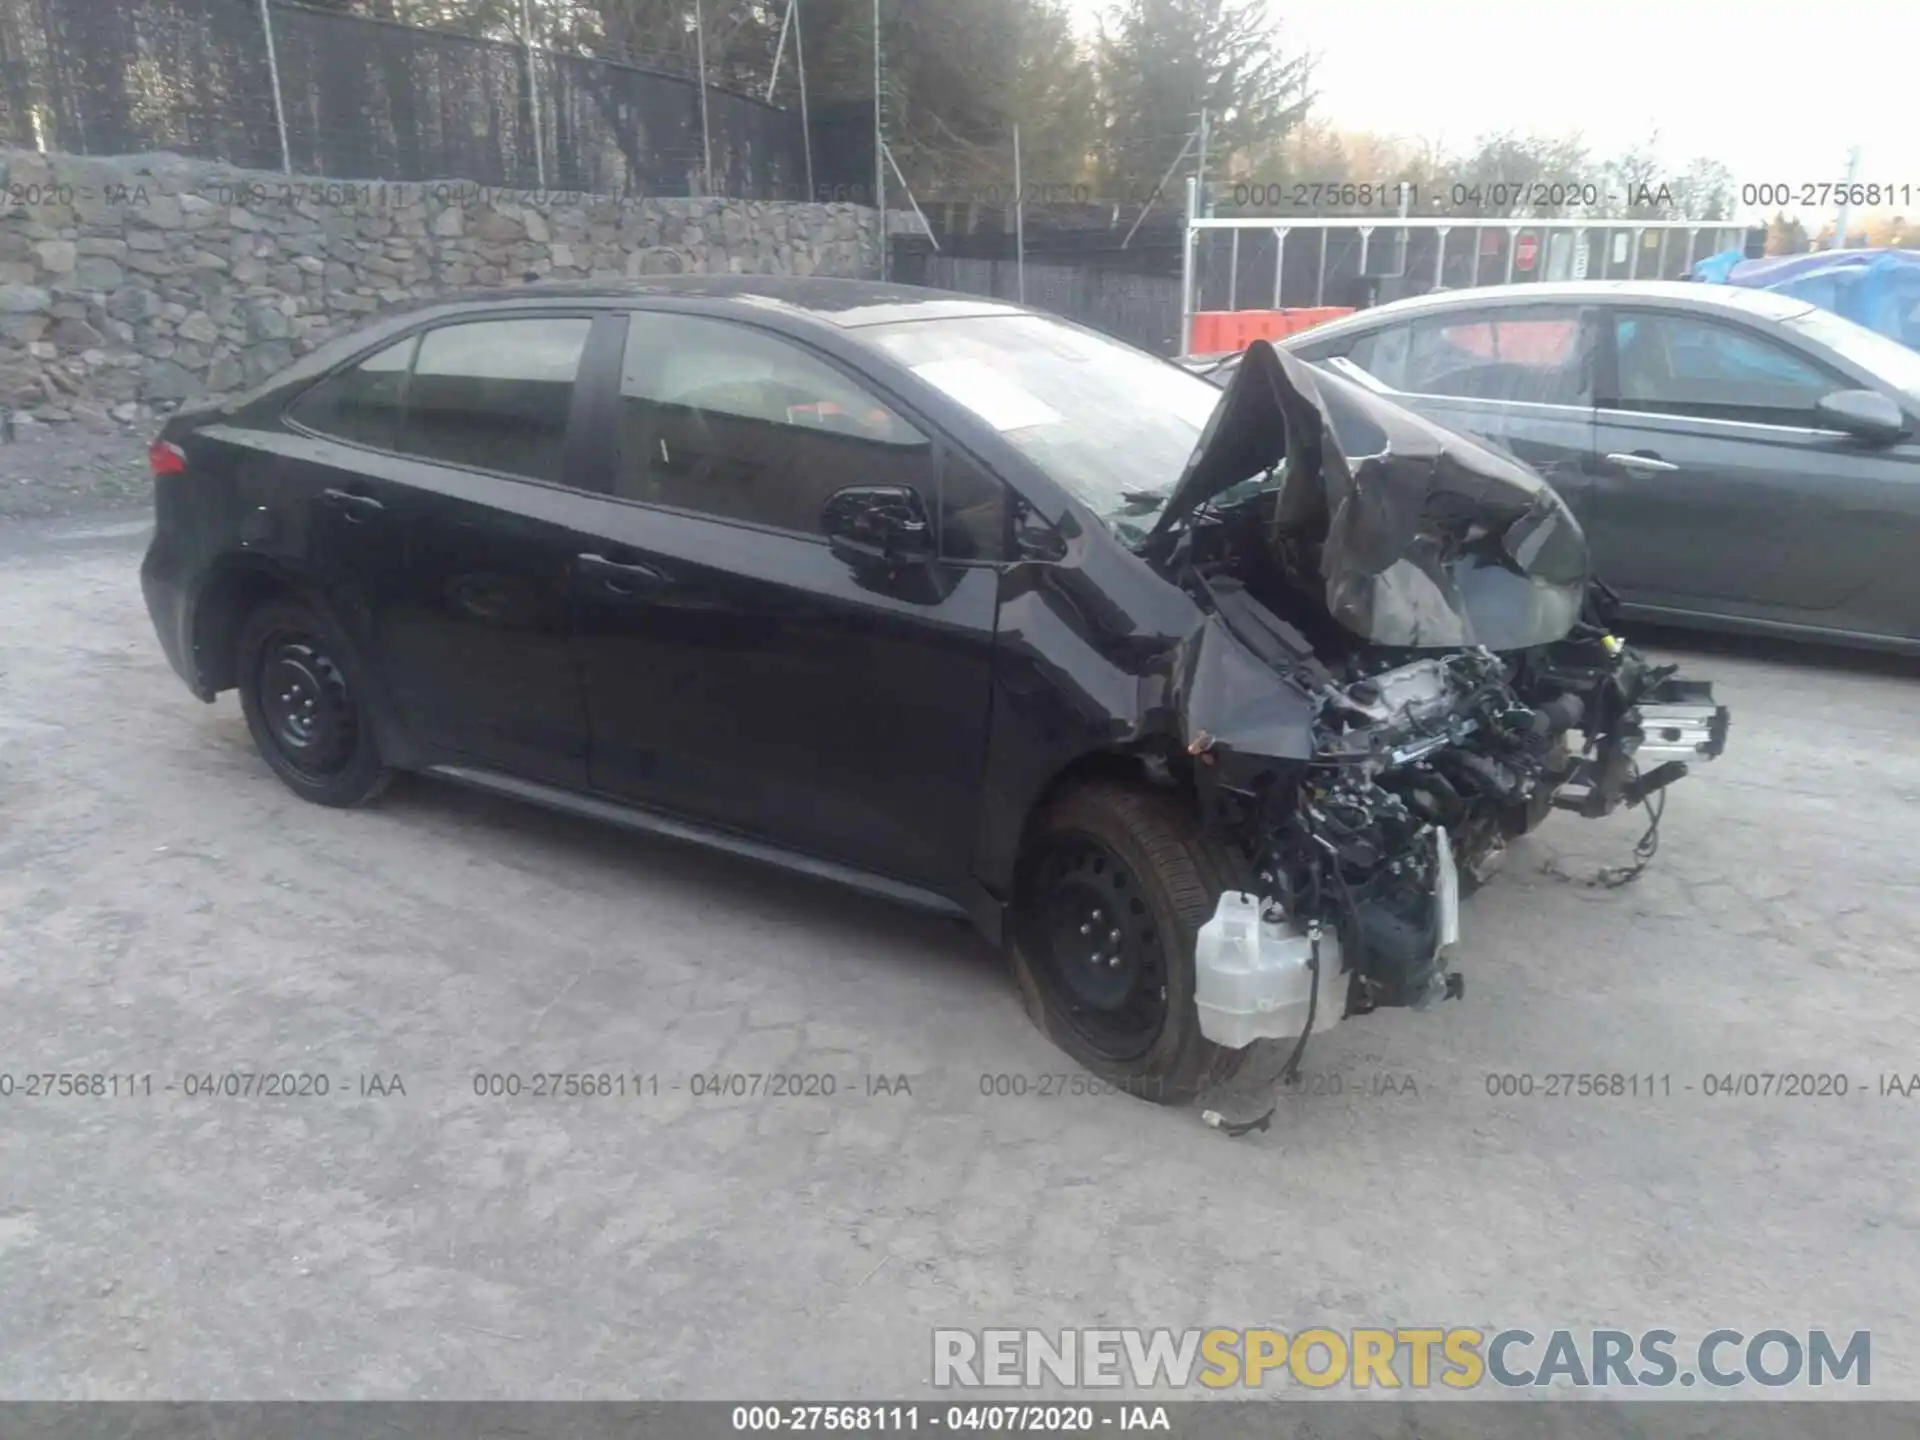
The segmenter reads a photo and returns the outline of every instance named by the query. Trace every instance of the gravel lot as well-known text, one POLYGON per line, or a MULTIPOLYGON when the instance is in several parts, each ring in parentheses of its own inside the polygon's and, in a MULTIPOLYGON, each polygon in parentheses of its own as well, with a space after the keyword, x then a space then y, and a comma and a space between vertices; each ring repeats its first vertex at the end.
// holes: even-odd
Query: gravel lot
POLYGON ((70 422, 62 425, 34 424, 16 416, 15 441, 0 444, 0 521, 53 517, 147 504, 152 492, 146 456, 146 444, 159 421, 148 422, 137 430, 101 429, 70 422))
POLYGON ((1641 821, 1555 819, 1465 911, 1465 1002, 1362 1019, 1317 1042, 1269 1132, 1229 1140, 1184 1111, 1113 1097, 983 1095, 981 1077, 1062 1075, 1072 1068, 1028 1026, 994 956, 959 926, 727 860, 416 780, 356 814, 302 805, 256 760, 232 695, 202 707, 165 667, 136 588, 143 521, 128 515, 0 523, 0 1070, 153 1075, 151 1098, 0 1099, 0 1396, 15 1398, 908 1397, 926 1389, 934 1325, 1437 1325, 1872 1329, 1874 1396, 1920 1398, 1920 1102, 1876 1095, 1879 1075, 1920 1071, 1912 1014, 1920 940, 1920 667, 1823 653, 1692 641, 1685 657, 1735 708, 1731 754, 1673 792, 1656 865, 1633 887, 1605 892, 1554 878, 1623 860, 1641 821), (558 1070, 657 1074, 660 1092, 637 1099, 481 1098, 474 1074, 558 1070), (1575 1071, 1670 1075, 1665 1099, 1493 1099, 1488 1075, 1575 1071), (1707 1099, 1706 1075, 1787 1069, 1849 1076, 1846 1099, 1707 1099), (235 1070, 326 1074, 326 1098, 216 1100, 162 1088, 235 1070), (768 1070, 832 1074, 835 1098, 696 1098, 693 1075, 768 1070), (868 1076, 905 1076, 911 1093, 868 1095, 868 1076), (405 1093, 361 1094, 368 1075, 405 1093))

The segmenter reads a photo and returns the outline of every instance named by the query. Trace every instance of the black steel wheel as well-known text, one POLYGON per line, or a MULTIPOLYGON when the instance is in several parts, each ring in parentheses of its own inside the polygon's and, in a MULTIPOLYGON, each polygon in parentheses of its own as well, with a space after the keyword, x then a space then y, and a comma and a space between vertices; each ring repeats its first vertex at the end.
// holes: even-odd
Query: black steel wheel
POLYGON ((336 630, 318 609, 300 601, 272 601, 251 615, 240 633, 237 673, 243 709, 258 750, 284 783, 304 798, 335 807, 365 803, 384 789, 390 774, 380 760, 363 698, 354 682, 354 666, 336 630))
POLYGON ((358 718, 344 673, 318 637, 298 630, 275 632, 266 639, 259 661, 260 672, 255 682, 270 735, 287 763, 318 782, 337 774, 352 758, 358 739, 358 718))
POLYGON ((1091 1048, 1113 1061, 1132 1061, 1149 1051, 1165 1025, 1168 1008, 1167 963, 1160 928, 1146 899, 1146 889, 1124 860, 1100 839, 1081 831, 1050 836, 1039 848, 1030 878, 1034 923, 1028 937, 1035 976, 1070 1027, 1091 1048))
POLYGON ((1220 1048, 1202 1036, 1193 1000, 1195 935, 1216 904, 1234 861, 1202 840, 1189 797, 1111 782, 1079 786, 1053 801, 1031 826, 1021 862, 1012 922, 1010 961, 1029 1013, 1056 1044, 1115 1087, 1160 1103, 1184 1103, 1237 1070, 1246 1052, 1220 1048))

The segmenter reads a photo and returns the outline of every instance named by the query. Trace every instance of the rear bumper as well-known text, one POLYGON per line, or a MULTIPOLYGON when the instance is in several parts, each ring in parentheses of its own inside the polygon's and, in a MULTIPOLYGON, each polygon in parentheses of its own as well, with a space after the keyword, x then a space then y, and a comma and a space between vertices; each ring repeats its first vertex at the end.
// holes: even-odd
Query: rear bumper
POLYGON ((173 670, 198 698, 211 703, 213 697, 198 674, 193 639, 193 603, 180 561, 163 530, 157 530, 141 564, 140 577, 142 591, 158 640, 173 670))

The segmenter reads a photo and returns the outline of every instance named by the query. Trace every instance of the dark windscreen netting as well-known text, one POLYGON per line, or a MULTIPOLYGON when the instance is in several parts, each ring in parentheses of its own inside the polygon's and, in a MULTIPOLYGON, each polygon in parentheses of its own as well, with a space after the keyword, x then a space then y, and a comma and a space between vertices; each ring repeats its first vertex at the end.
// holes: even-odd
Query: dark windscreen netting
POLYGON ((264 37, 256 5, 240 0, 0 0, 0 139, 11 145, 100 156, 164 150, 262 168, 279 168, 280 158, 264 37))
POLYGON ((293 168, 298 172, 343 178, 417 180, 457 178, 497 185, 534 187, 538 173, 523 50, 513 45, 290 6, 274 6, 272 20, 293 168))
MULTIPOLYGON (((607 193, 688 194, 705 190, 700 87, 693 79, 577 56, 535 50, 531 68, 520 45, 274 2, 270 10, 292 165, 297 172, 352 179, 427 180, 455 178, 518 187, 579 190, 607 193)), ((0 0, 0 144, 101 155, 167 150, 254 168, 279 170, 282 160, 259 0, 0 0)), ((747 198, 804 198, 804 143, 797 116, 740 94, 707 89, 714 193, 747 198)))
MULTIPOLYGON (((804 138, 796 115, 777 109, 748 96, 708 89, 715 191, 732 196, 807 198, 804 138)), ((693 104, 698 105, 697 87, 685 87, 694 91, 693 104)))
MULTIPOLYGON (((549 187, 612 192, 687 194, 698 190, 705 161, 698 84, 693 80, 581 57, 542 52, 536 74, 549 166, 549 187)), ((806 194, 804 142, 797 116, 742 95, 708 87, 707 100, 714 193, 737 197, 801 199, 806 194)))

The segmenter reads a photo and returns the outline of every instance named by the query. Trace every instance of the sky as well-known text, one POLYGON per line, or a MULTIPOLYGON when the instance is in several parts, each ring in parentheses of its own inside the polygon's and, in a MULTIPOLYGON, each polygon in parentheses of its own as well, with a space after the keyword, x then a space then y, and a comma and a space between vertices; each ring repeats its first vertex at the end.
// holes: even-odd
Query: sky
MULTIPOLYGON (((1342 128, 1387 132, 1465 150, 1479 134, 1507 128, 1557 134, 1579 130, 1596 154, 1614 154, 1659 130, 1658 151, 1676 174, 1693 155, 1709 155, 1727 164, 1739 182, 1800 184, 1845 179, 1850 146, 1862 148, 1860 180, 1907 187, 1908 203, 1878 208, 1920 217, 1920 5, 1908 0, 1828 0, 1790 7, 1781 0, 1591 0, 1427 0, 1268 0, 1295 45, 1319 53, 1317 116, 1342 128)), ((1077 19, 1090 27, 1107 0, 1068 0, 1077 19)))

